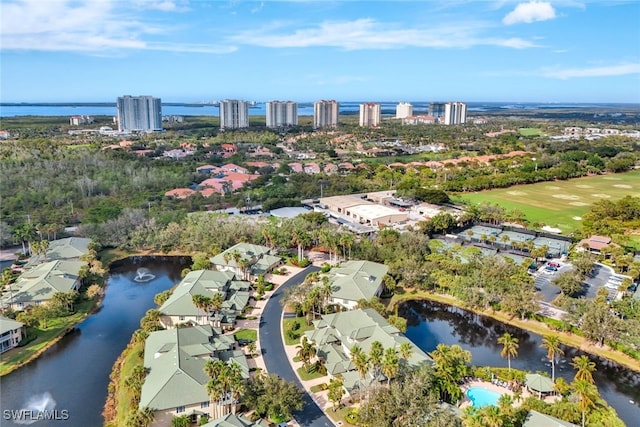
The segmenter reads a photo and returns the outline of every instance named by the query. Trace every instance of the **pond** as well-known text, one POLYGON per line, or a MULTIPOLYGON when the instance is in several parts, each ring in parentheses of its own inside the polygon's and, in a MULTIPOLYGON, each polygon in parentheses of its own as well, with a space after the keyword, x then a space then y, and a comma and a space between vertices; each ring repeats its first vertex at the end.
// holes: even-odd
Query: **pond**
MULTIPOLYGON (((133 257, 113 265, 110 271, 105 298, 99 311, 89 317, 36 360, 6 376, 1 378, 0 401, 1 411, 35 408, 53 409, 67 412, 68 420, 36 421, 35 426, 58 426, 62 425, 93 426, 103 425, 102 411, 106 399, 110 373, 114 362, 127 345, 134 330, 139 327, 139 322, 147 310, 155 306, 153 299, 156 294, 170 288, 181 280, 180 271, 191 263, 186 257, 133 257), (152 274, 155 278, 138 282, 141 267, 144 274, 152 274)), ((0 425, 10 424, 3 419, 0 425)))
MULTIPOLYGON (((408 326, 406 335, 425 352, 432 352, 440 342, 449 345, 457 344, 472 353, 472 364, 477 365, 507 367, 507 360, 499 355, 503 347, 497 343, 497 339, 507 331, 519 339, 518 357, 511 360, 512 368, 531 371, 551 372, 551 365, 546 356, 546 350, 540 347, 542 337, 523 330, 468 311, 437 303, 422 301, 411 301, 400 306, 398 314, 407 319, 408 326)), ((615 409, 622 420, 629 426, 635 425, 640 418, 640 374, 604 359, 587 354, 597 364, 597 371, 593 374, 601 396, 615 409)), ((564 354, 556 365, 556 376, 572 381, 575 371, 570 365, 572 358, 586 353, 570 347, 563 346, 564 354)))

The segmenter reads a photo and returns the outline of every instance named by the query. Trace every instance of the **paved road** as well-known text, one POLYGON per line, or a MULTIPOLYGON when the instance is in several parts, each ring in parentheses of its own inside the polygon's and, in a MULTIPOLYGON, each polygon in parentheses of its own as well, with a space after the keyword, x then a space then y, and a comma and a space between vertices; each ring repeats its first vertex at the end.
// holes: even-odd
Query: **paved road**
MULTIPOLYGON (((302 282, 308 273, 319 270, 319 267, 311 266, 295 275, 278 287, 267 303, 263 312, 259 330, 259 336, 264 360, 268 373, 276 374, 287 381, 294 382, 299 388, 304 390, 287 358, 282 340, 281 319, 283 307, 279 304, 284 290, 302 282)), ((304 405, 302 410, 294 414, 296 420, 302 427, 329 427, 334 425, 306 391, 303 399, 304 405)))

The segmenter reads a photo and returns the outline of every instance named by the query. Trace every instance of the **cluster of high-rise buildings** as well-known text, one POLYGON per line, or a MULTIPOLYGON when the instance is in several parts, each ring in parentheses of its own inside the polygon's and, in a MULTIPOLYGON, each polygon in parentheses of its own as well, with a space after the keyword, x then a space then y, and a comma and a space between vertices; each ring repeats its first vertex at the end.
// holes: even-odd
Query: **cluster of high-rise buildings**
POLYGON ((413 111, 413 107, 410 103, 400 102, 396 109, 396 119, 402 119, 404 123, 441 123, 447 125, 466 124, 467 108, 466 103, 460 102, 430 102, 428 110, 428 115, 418 116, 414 116, 413 111))
MULTIPOLYGON (((161 99, 149 96, 125 96, 117 98, 117 112, 118 131, 123 132, 139 132, 162 131, 161 99)), ((466 123, 466 115, 467 107, 465 103, 459 102, 438 103, 434 102, 429 104, 429 116, 416 116, 420 117, 431 117, 429 120, 416 121, 413 115, 413 107, 410 103, 402 102, 396 106, 396 118, 405 120, 414 119, 407 123, 441 123, 449 125, 462 124, 466 123)), ((231 129, 241 129, 249 127, 249 102, 240 100, 227 100, 219 101, 220 128, 224 130, 231 129)), ((290 101, 268 101, 266 105, 266 126, 271 129, 284 128, 298 125, 298 112, 297 103, 290 101)), ((313 128, 338 127, 339 103, 334 100, 322 100, 314 103, 313 114, 313 128)), ((359 105, 359 125, 365 127, 374 127, 379 125, 381 121, 381 103, 366 102, 359 105)))

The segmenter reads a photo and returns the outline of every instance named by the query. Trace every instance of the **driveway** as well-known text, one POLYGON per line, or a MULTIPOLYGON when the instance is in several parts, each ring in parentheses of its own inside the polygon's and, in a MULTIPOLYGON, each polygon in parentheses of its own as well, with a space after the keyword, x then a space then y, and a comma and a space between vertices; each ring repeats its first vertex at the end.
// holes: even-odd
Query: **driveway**
MULTIPOLYGON (((300 389, 305 390, 289 363, 282 338, 281 319, 283 309, 280 303, 284 290, 302 282, 308 273, 315 271, 319 271, 319 267, 311 266, 294 275, 277 288, 265 306, 260 323, 259 334, 261 345, 262 354, 268 373, 277 375, 287 381, 295 383, 300 389)), ((294 418, 303 427, 329 427, 334 425, 306 391, 303 398, 304 406, 302 410, 294 414, 294 418)))

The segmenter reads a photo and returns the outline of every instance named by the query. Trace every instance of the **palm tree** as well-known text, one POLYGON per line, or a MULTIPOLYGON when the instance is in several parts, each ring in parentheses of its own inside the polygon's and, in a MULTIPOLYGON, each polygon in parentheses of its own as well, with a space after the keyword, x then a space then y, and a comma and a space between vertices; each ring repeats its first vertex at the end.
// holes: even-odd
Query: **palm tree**
POLYGON ((235 362, 232 362, 231 365, 227 365, 228 375, 227 390, 230 395, 232 408, 231 412, 234 413, 236 412, 236 405, 238 404, 240 397, 245 393, 246 389, 246 385, 243 379, 242 375, 242 371, 239 364, 235 362))
POLYGON ((501 240, 505 248, 506 248, 509 241, 510 241, 510 237, 508 235, 504 234, 501 236, 501 240))
POLYGON ((47 252, 49 248, 50 244, 51 243, 47 240, 43 240, 39 242, 39 246, 40 252, 43 256, 45 263, 47 260, 47 252))
POLYGON ((597 388, 591 383, 585 380, 575 380, 573 384, 574 391, 578 397, 578 406, 581 412, 582 416, 582 426, 585 427, 586 416, 586 412, 591 408, 595 407, 598 396, 597 388))
POLYGON ((377 378, 378 376, 383 357, 384 352, 384 348, 381 342, 377 341, 373 341, 369 353, 369 360, 372 368, 374 372, 374 377, 377 378))
POLYGON ((369 367, 369 361, 367 356, 364 352, 361 347, 356 344, 351 348, 350 357, 351 361, 354 365, 360 376, 360 382, 359 386, 361 387, 363 378, 364 379, 369 367))
POLYGON ((482 408, 481 411, 481 422, 484 427, 499 427, 503 426, 503 420, 501 415, 500 410, 497 406, 490 405, 482 408))
POLYGON ((592 374, 596 369, 596 364, 590 360, 588 356, 584 355, 574 357, 571 365, 577 370, 573 381, 585 381, 591 384, 595 384, 592 374))
POLYGON ((510 361, 512 357, 517 357, 518 353, 518 348, 519 346, 517 338, 512 336, 507 332, 499 338, 498 338, 497 342, 503 345, 503 348, 501 352, 501 357, 507 357, 508 361, 508 368, 510 372, 511 366, 510 361))
POLYGON ((316 349, 312 342, 308 341, 307 337, 303 336, 301 344, 296 347, 298 350, 297 355, 303 363, 304 366, 307 372, 309 372, 310 362, 312 358, 316 355, 316 349))
POLYGON ((251 267, 251 263, 248 259, 244 258, 243 258, 239 260, 238 265, 242 274, 242 276, 243 280, 247 280, 249 268, 251 267))
POLYGON ((350 259, 351 255, 351 249, 355 241, 354 236, 350 233, 341 233, 338 239, 339 243, 343 249, 343 257, 347 259, 350 259))
POLYGON ((381 370, 387 379, 387 384, 389 387, 391 378, 396 376, 399 369, 399 361, 397 349, 393 348, 387 348, 384 353, 384 356, 381 367, 381 370))
POLYGON ((140 427, 146 427, 150 425, 153 421, 154 419, 154 412, 151 408, 145 407, 144 407, 138 411, 140 424, 140 427))
POLYGON ((203 310, 203 316, 204 314, 204 308, 206 303, 205 300, 206 297, 202 295, 198 294, 194 295, 192 295, 192 302, 195 307, 199 310, 203 310))
POLYGON ((542 340, 541 347, 547 349, 547 356, 550 361, 552 366, 552 381, 556 382, 555 381, 555 366, 556 356, 565 354, 564 352, 560 347, 560 338, 556 335, 545 336, 542 340))
POLYGON ((210 303, 209 308, 215 312, 213 313, 216 313, 220 311, 222 307, 222 305, 224 301, 224 297, 222 293, 218 292, 215 292, 209 300, 210 303))
POLYGON ((408 360, 411 356, 413 352, 413 348, 410 342, 405 342, 400 345, 399 350, 401 356, 408 364, 408 360))
POLYGON ((323 276, 321 280, 321 285, 319 288, 319 293, 322 298, 323 312, 329 304, 330 299, 333 291, 331 284, 327 276, 323 276))

